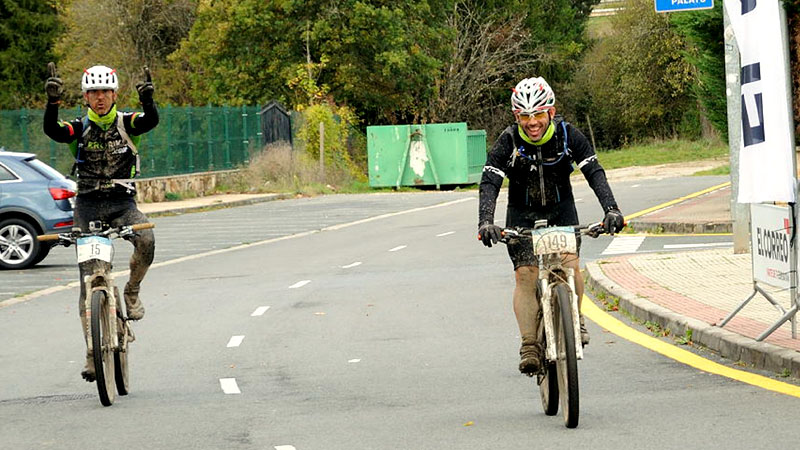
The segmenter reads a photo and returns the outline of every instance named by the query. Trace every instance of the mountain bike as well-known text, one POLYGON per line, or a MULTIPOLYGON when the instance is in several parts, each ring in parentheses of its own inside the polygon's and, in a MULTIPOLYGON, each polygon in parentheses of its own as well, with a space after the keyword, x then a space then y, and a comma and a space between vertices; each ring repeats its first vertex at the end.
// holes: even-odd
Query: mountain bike
POLYGON ((557 415, 560 401, 566 427, 576 428, 579 420, 579 389, 577 361, 583 358, 583 347, 581 343, 578 299, 576 294, 574 269, 564 266, 564 257, 568 254, 578 254, 578 236, 585 235, 596 237, 603 233, 602 222, 583 227, 561 226, 548 227, 546 220, 535 221, 534 228, 511 228, 503 230, 502 242, 507 243, 513 240, 530 240, 538 263, 539 271, 536 298, 540 305, 539 341, 544 343, 545 350, 540 373, 536 374, 543 408, 546 415, 557 415))
POLYGON ((135 340, 135 336, 127 318, 123 311, 121 298, 111 273, 114 253, 113 239, 133 237, 137 231, 153 228, 155 224, 147 223, 115 227, 110 227, 100 222, 94 221, 89 223, 89 232, 85 233, 77 230, 67 233, 44 235, 37 237, 41 241, 56 241, 54 245, 76 245, 77 261, 86 274, 83 281, 85 285, 85 313, 88 330, 86 334, 88 351, 93 355, 96 381, 100 401, 103 406, 111 406, 115 399, 115 388, 121 397, 129 393, 128 362, 128 345, 135 340))

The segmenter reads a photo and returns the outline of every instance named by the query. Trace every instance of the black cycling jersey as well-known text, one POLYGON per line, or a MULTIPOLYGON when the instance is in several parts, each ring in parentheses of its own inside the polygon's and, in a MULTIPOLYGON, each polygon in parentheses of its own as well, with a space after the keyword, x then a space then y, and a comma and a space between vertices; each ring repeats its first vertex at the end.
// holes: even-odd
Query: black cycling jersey
POLYGON ((47 103, 42 126, 45 134, 55 141, 69 144, 76 160, 76 167, 78 179, 78 195, 101 195, 119 197, 131 197, 135 195, 135 186, 133 182, 125 182, 119 181, 133 178, 137 173, 137 154, 138 136, 153 129, 159 122, 158 112, 154 102, 143 104, 144 113, 119 113, 106 130, 86 117, 75 119, 69 122, 58 120, 58 104, 47 103))
POLYGON ((547 213, 560 205, 574 205, 570 176, 576 164, 595 193, 604 211, 618 208, 602 167, 597 160, 595 152, 587 139, 579 130, 563 120, 562 116, 554 116, 555 134, 541 147, 527 142, 521 137, 518 125, 514 124, 503 131, 490 150, 480 183, 479 225, 493 223, 497 197, 504 178, 509 178, 508 197, 509 207, 537 212, 547 213))

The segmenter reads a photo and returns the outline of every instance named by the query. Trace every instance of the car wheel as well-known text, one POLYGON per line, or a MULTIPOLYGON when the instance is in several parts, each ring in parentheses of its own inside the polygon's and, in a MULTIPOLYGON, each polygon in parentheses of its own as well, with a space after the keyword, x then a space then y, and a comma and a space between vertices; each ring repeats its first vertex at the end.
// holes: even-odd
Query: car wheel
POLYGON ((35 263, 35 259, 39 255, 40 247, 37 237, 37 232, 31 224, 21 219, 12 218, 0 221, 0 269, 23 269, 29 267, 35 263))
POLYGON ((53 246, 46 243, 40 243, 39 251, 36 256, 33 260, 31 264, 32 266, 37 264, 46 258, 53 246))

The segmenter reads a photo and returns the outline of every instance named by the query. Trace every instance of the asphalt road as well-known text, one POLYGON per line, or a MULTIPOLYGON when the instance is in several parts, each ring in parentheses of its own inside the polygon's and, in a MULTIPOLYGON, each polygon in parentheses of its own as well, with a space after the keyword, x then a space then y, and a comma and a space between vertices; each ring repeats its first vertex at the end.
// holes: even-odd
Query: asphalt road
MULTIPOLYGON (((587 324, 593 339, 581 364, 581 424, 577 430, 565 430, 561 418, 543 415, 535 382, 517 373, 519 340, 511 307, 513 275, 504 247, 486 249, 475 240, 477 202, 475 191, 464 192, 325 197, 284 201, 155 220, 158 265, 151 270, 142 291, 148 315, 135 328, 138 339, 131 348, 131 393, 106 409, 99 404, 94 386, 79 379, 84 351, 76 310, 77 288, 66 289, 0 310, 0 429, 4 449, 72 448, 231 449, 488 449, 590 446, 594 448, 793 448, 796 400, 687 367, 587 324), (331 226, 324 231, 182 260, 176 258, 331 226), (448 204, 342 227, 335 226, 388 213, 435 205, 448 204)), ((720 183, 719 177, 613 184, 623 211, 632 212, 720 183)), ((39 274, 58 269, 62 280, 49 280, 51 286, 75 277, 69 251, 55 256, 39 274)), ((587 223, 601 210, 584 184, 575 189, 581 215, 587 223)), ((584 244, 584 260, 599 258, 613 242, 608 236, 584 244)), ((659 238, 633 251, 653 251, 668 238, 659 238)), ((14 277, 4 272, 0 281, 3 290, 14 277)), ((122 243, 118 258, 126 258, 122 243)))

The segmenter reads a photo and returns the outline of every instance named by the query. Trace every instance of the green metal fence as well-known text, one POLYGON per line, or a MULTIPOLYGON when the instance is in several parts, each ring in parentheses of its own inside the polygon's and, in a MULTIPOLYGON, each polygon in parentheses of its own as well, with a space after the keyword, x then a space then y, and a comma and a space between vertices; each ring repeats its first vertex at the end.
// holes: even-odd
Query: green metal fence
MULTIPOLYGON (((258 106, 218 107, 209 105, 202 107, 159 107, 160 123, 155 129, 143 135, 140 148, 142 176, 150 177, 230 169, 248 163, 253 154, 261 150, 262 130, 258 106)), ((24 110, 0 111, 0 145, 8 150, 33 153, 66 175, 74 162, 67 145, 54 143, 42 131, 43 110, 24 110)), ((81 108, 61 109, 59 117, 64 120, 71 120, 86 113, 81 108)))

